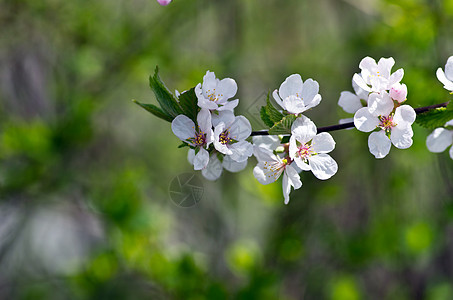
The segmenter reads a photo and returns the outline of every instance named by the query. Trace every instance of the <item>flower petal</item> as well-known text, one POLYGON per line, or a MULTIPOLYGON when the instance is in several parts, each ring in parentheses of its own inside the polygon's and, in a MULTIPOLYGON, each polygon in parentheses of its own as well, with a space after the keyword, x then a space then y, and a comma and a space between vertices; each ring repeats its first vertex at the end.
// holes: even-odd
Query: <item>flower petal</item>
POLYGON ((369 111, 367 107, 365 107, 360 109, 355 113, 354 120, 354 124, 356 128, 360 131, 365 132, 369 132, 375 129, 380 123, 379 119, 375 116, 372 115, 369 111))
POLYGON ((413 136, 413 132, 411 126, 407 126, 403 127, 402 126, 398 126, 393 128, 392 127, 390 139, 394 146, 400 149, 405 149, 409 148, 412 144, 413 142, 412 138, 413 136))
POLYGON ((302 115, 298 118, 296 119, 292 125, 291 130, 292 136, 294 136, 296 140, 302 143, 306 143, 310 141, 316 134, 317 130, 315 125, 309 118, 302 115))
POLYGON ((289 183, 295 188, 293 189, 299 189, 302 185, 302 181, 301 183, 300 177, 298 173, 295 168, 294 169, 291 165, 287 165, 285 169, 285 174, 287 175, 289 183))
POLYGON ((356 82, 353 79, 352 81, 352 85, 355 93, 360 99, 367 100, 369 95, 369 92, 358 86, 356 82))
POLYGON ((298 167, 303 171, 310 171, 311 169, 309 165, 310 164, 308 164, 303 160, 299 157, 294 157, 293 159, 297 166, 298 167))
POLYGON ((255 145, 254 148, 254 156, 257 158, 258 162, 277 162, 278 160, 271 150, 261 147, 259 147, 255 145))
POLYGON ((200 148, 200 149, 194 158, 194 170, 199 170, 204 169, 207 165, 209 161, 209 155, 208 151, 202 148, 200 148))
POLYGON ((356 74, 353 75, 353 80, 357 85, 359 87, 365 91, 369 92, 373 91, 372 90, 367 84, 362 76, 356 73, 356 74))
POLYGON ((313 150, 317 153, 327 153, 332 151, 335 147, 335 142, 333 138, 329 133, 325 132, 318 134, 312 139, 312 144, 313 150))
POLYGON ((234 120, 229 127, 230 137, 237 141, 241 141, 244 140, 249 137, 252 131, 251 125, 247 118, 243 116, 236 116, 234 120))
POLYGON ((214 154, 210 156, 209 162, 206 167, 206 168, 201 171, 203 176, 208 180, 212 181, 216 180, 221 176, 223 169, 222 164, 218 158, 216 154, 214 154))
POLYGON ((246 161, 253 154, 254 150, 253 145, 247 141, 243 140, 238 142, 231 145, 229 149, 232 153, 230 158, 238 162, 246 161))
POLYGON ((427 138, 426 143, 428 150, 435 153, 443 152, 448 146, 452 145, 453 141, 453 132, 449 130, 442 128, 436 128, 427 138))
POLYGON ((235 99, 235 100, 228 101, 223 103, 223 105, 221 105, 216 109, 219 111, 233 111, 234 109, 238 104, 239 103, 239 99, 235 99))
POLYGON ((396 108, 394 117, 393 118, 393 122, 397 124, 398 125, 396 126, 405 124, 409 125, 413 124, 416 118, 416 113, 414 109, 411 106, 407 105, 403 105, 396 108))
POLYGON ((226 124, 230 124, 234 121, 235 117, 233 111, 227 110, 225 110, 219 111, 218 110, 216 111, 211 112, 211 118, 212 126, 216 127, 220 122, 222 122, 226 124))
POLYGON ((194 163, 195 151, 194 149, 189 149, 188 154, 188 160, 191 165, 195 164, 194 163))
POLYGON ((190 138, 193 138, 195 135, 195 125, 193 121, 186 116, 184 115, 178 115, 173 120, 171 124, 171 127, 173 132, 180 140, 185 141, 190 138))
POLYGON ((209 95, 213 93, 217 85, 219 80, 216 78, 214 72, 207 71, 203 78, 202 91, 202 93, 205 98, 209 98, 209 95))
POLYGON ((300 96, 307 106, 315 97, 318 94, 319 90, 319 86, 318 82, 313 80, 314 79, 309 78, 303 83, 302 90, 301 94, 299 94, 299 98, 300 96))
POLYGON ((284 108, 283 104, 283 100, 281 98, 278 94, 278 90, 276 89, 274 90, 272 96, 273 94, 274 99, 278 105, 279 104, 282 108, 284 108))
POLYGON ((326 154, 318 154, 320 155, 316 155, 312 156, 308 159, 311 170, 316 177, 321 180, 325 180, 331 178, 338 170, 338 165, 336 162, 330 155, 326 154))
POLYGON ((448 90, 453 91, 453 81, 450 81, 446 76, 444 72, 441 68, 439 68, 436 73, 436 75, 439 81, 443 84, 444 84, 444 88, 448 90))
POLYGON ((342 107, 345 112, 350 113, 354 113, 358 110, 363 107, 359 97, 356 95, 348 91, 342 91, 338 103, 339 106, 342 107))
POLYGON ((404 75, 404 70, 401 68, 400 68, 391 75, 390 76, 388 80, 388 88, 389 88, 395 84, 400 82, 402 79, 404 75))
POLYGON ((279 89, 279 96, 283 99, 284 99, 292 95, 297 95, 301 96, 303 83, 301 76, 298 74, 293 74, 288 77, 285 80, 281 85, 279 89))
POLYGON ((392 100, 387 92, 384 91, 380 93, 371 93, 368 100, 368 104, 369 112, 376 117, 381 115, 382 116, 387 116, 393 111, 394 105, 393 100, 392 100))
POLYGON ((232 172, 238 172, 244 170, 247 165, 247 160, 241 162, 237 162, 233 160, 230 156, 225 156, 222 163, 223 167, 224 168, 229 171, 232 172))
POLYGON ((230 78, 226 78, 221 80, 220 81, 216 88, 216 92, 218 96, 219 102, 222 102, 233 97, 236 94, 237 90, 237 85, 234 79, 230 78))
POLYGON ((380 131, 371 133, 368 139, 368 144, 370 152, 371 153, 377 158, 384 158, 389 152, 391 147, 391 143, 390 139, 386 136, 384 131, 382 130, 380 131))
POLYGON ((268 169, 265 169, 266 165, 265 167, 264 162, 261 162, 253 169, 253 173, 255 177, 261 184, 266 185, 275 182, 278 178, 280 176, 272 176, 273 174, 272 175, 268 174, 268 169))
POLYGON ((254 136, 252 137, 253 143, 256 146, 265 148, 272 151, 276 149, 280 144, 280 139, 278 136, 274 135, 270 135, 266 136, 254 136))
POLYGON ((448 80, 453 81, 453 56, 450 56, 447 61, 447 62, 445 66, 445 75, 448 80))

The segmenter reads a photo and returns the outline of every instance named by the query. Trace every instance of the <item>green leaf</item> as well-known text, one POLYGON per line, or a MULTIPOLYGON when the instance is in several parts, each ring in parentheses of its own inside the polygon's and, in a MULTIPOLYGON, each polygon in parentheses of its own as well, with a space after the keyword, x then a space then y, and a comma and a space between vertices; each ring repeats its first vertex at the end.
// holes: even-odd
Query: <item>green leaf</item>
POLYGON ((172 122, 173 118, 173 117, 169 115, 156 106, 151 104, 147 104, 141 103, 135 100, 131 100, 135 103, 154 115, 160 118, 169 122, 172 122))
POLYGON ((273 135, 284 134, 290 134, 291 132, 291 127, 294 121, 296 120, 297 116, 295 115, 288 115, 284 117, 280 121, 274 124, 269 130, 269 134, 273 135))
POLYGON ((448 104, 447 108, 443 107, 434 109, 424 113, 417 115, 416 122, 419 125, 425 128, 432 130, 439 127, 444 127, 445 123, 453 119, 453 104, 448 104))
POLYGON ((268 92, 267 99, 267 104, 265 108, 266 110, 266 112, 270 119, 274 124, 282 120, 282 119, 285 115, 277 110, 271 103, 269 98, 269 94, 268 92))
POLYGON ((197 123, 197 115, 199 111, 199 108, 197 104, 198 100, 194 90, 194 88, 191 89, 180 94, 179 99, 179 103, 182 110, 183 114, 190 118, 195 123, 197 123))
POLYGON ((183 142, 177 147, 179 148, 188 147, 189 145, 187 143, 183 142))
POLYGON ((273 126, 274 124, 275 123, 271 120, 266 111, 266 107, 264 106, 262 106, 260 110, 260 114, 261 118, 265 125, 269 127, 269 128, 273 126))
POLYGON ((180 114, 182 114, 182 110, 178 102, 172 93, 168 89, 160 78, 158 74, 158 68, 156 65, 154 76, 150 76, 149 81, 150 86, 153 91, 160 106, 165 113, 173 117, 173 118, 180 114))
POLYGON ((287 136, 283 136, 281 140, 281 144, 289 143, 290 139, 290 137, 288 134, 287 136))

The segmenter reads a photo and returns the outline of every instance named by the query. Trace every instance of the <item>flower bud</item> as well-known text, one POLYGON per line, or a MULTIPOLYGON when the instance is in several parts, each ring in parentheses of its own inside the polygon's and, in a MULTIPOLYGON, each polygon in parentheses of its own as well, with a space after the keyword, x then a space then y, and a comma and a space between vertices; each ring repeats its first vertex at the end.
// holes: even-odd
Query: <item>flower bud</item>
POLYGON ((398 101, 400 103, 404 102, 406 100, 407 96, 407 86, 404 84, 397 83, 393 85, 390 90, 390 97, 394 100, 398 101))
POLYGON ((157 2, 161 5, 165 6, 171 3, 173 1, 171 0, 157 0, 157 2))

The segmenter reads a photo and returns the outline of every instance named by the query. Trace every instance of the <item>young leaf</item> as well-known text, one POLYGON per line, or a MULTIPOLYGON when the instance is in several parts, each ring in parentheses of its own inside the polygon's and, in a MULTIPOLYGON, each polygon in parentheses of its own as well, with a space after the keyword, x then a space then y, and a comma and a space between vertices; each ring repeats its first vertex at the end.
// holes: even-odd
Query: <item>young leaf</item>
POLYGON ((269 94, 268 92, 267 99, 266 112, 272 122, 276 123, 280 121, 284 116, 284 114, 283 114, 276 109, 271 103, 269 99, 269 94))
POLYGON ((199 111, 199 108, 197 104, 198 100, 194 90, 194 88, 191 89, 182 93, 179 97, 179 103, 182 110, 183 114, 190 118, 195 123, 197 123, 197 115, 199 111))
POLYGON ((165 113, 173 117, 173 118, 182 113, 181 107, 172 93, 168 89, 165 85, 160 78, 158 74, 158 67, 156 66, 155 72, 153 76, 150 76, 149 81, 150 86, 153 91, 160 106, 165 113))
POLYGON ((280 121, 274 124, 269 130, 269 134, 273 135, 286 134, 290 134, 291 132, 291 127, 294 121, 296 120, 297 116, 295 115, 288 115, 284 117, 280 121))
POLYGON ((264 106, 262 106, 260 110, 260 115, 261 119, 264 123, 264 124, 270 128, 271 127, 274 125, 274 122, 271 120, 266 111, 266 107, 264 106))
POLYGON ((147 104, 141 103, 135 100, 131 100, 135 103, 143 108, 157 117, 167 121, 172 123, 173 117, 169 115, 156 106, 151 104, 147 104))
POLYGON ((447 121, 453 120, 453 105, 449 104, 446 108, 444 107, 437 108, 418 115, 417 114, 416 123, 421 126, 428 129, 433 130, 436 128, 444 126, 447 121))

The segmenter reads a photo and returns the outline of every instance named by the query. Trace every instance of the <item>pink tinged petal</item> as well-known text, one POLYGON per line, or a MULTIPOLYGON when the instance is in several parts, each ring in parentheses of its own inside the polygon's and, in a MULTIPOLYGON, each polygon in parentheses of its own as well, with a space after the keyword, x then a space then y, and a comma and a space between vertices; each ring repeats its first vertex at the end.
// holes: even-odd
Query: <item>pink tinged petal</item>
POLYGON ((272 135, 268 135, 270 136, 253 136, 252 140, 254 145, 255 146, 262 147, 272 151, 276 149, 280 144, 280 140, 278 136, 272 135))
POLYGON ((333 138, 329 133, 325 132, 323 133, 318 134, 313 138, 312 143, 313 151, 317 153, 328 153, 332 151, 335 147, 335 142, 333 138))
POLYGON ((397 126, 392 129, 390 139, 394 146, 400 149, 406 149, 410 147, 412 145, 413 141, 412 142, 413 133, 412 128, 409 126, 403 127, 397 126))
POLYGON ((445 66, 445 76, 448 80, 453 81, 453 56, 450 56, 447 61, 446 65, 445 66))
POLYGON ((390 90, 390 97, 400 103, 404 102, 407 98, 407 86, 404 84, 397 83, 393 85, 390 90))
POLYGON ((372 90, 367 84, 363 78, 363 77, 356 73, 356 74, 353 75, 353 80, 357 85, 358 86, 365 91, 369 92, 373 91, 372 90))
POLYGON ((391 70, 395 63, 395 60, 391 57, 389 58, 381 58, 378 63, 378 65, 379 75, 385 77, 385 78, 389 78, 391 71, 391 70))
POLYGON ((296 119, 292 125, 291 130, 292 136, 294 136, 298 141, 302 143, 306 143, 310 141, 316 134, 317 133, 317 129, 314 123, 308 118, 304 116, 300 116, 300 117, 296 119))
POLYGON ((298 173, 295 168, 294 169, 291 165, 287 165, 284 172, 288 179, 289 184, 294 187, 294 189, 299 189, 302 185, 302 181, 301 183, 300 177, 298 173))
POLYGON ((404 75, 404 70, 401 68, 400 68, 391 75, 390 76, 388 80, 388 88, 389 88, 393 85, 400 82, 402 79, 404 75))
POLYGON ((353 79, 352 81, 352 85, 355 93, 360 99, 367 100, 368 98, 369 92, 358 86, 356 82, 353 79))
POLYGON ((310 164, 308 164, 303 160, 299 157, 295 157, 294 160, 295 164, 296 162, 297 167, 298 167, 303 171, 310 171, 311 169, 309 165, 310 164))
POLYGON ((200 149, 194 158, 194 170, 199 170, 203 169, 208 165, 209 159, 209 155, 208 151, 202 148, 200 148, 200 149))
POLYGON ((202 175, 208 180, 212 181, 216 180, 221 176, 223 169, 222 163, 220 161, 217 156, 217 155, 214 154, 210 156, 209 162, 206 167, 206 168, 202 170, 202 175))
POLYGON ((221 80, 218 84, 216 88, 216 92, 218 96, 219 101, 226 100, 233 97, 236 93, 238 88, 236 83, 234 79, 228 78, 226 78, 221 80))
POLYGON ((239 99, 235 99, 235 100, 225 102, 222 106, 221 104, 217 109, 219 111, 233 111, 236 106, 238 105, 239 101, 239 99))
POLYGON ((331 178, 338 170, 338 165, 334 159, 330 156, 326 154, 318 154, 320 155, 316 155, 312 156, 308 159, 311 170, 316 177, 321 180, 325 180, 331 178))
POLYGON ((165 6, 171 3, 173 1, 171 0, 157 0, 157 1, 160 5, 165 6))
POLYGON ((299 94, 299 98, 300 96, 304 102, 308 105, 314 98, 318 93, 319 91, 319 86, 318 82, 313 80, 314 79, 309 78, 303 83, 302 90, 301 94, 299 94))
POLYGON ((234 121, 229 127, 230 135, 230 137, 237 141, 241 141, 244 140, 249 137, 252 131, 251 125, 248 119, 243 116, 237 116, 234 121))
POLYGON ((283 104, 283 100, 281 98, 278 94, 278 90, 276 90, 278 89, 274 90, 272 96, 273 94, 274 99, 278 105, 279 104, 282 108, 284 108, 283 104))
POLYGON ((195 135, 195 125, 193 121, 186 116, 184 115, 178 115, 172 122, 171 127, 173 132, 180 140, 185 141, 190 138, 193 138, 195 135))
POLYGON ((372 115, 369 111, 367 107, 366 107, 359 109, 356 113, 354 117, 354 124, 356 128, 360 131, 364 132, 368 132, 372 131, 377 128, 380 123, 379 119, 375 116, 372 115))
POLYGON ((247 165, 247 160, 241 162, 237 162, 233 160, 230 156, 225 156, 222 163, 223 168, 224 168, 230 172, 238 172, 244 170, 247 165))
POLYGON ((278 176, 268 176, 271 175, 267 173, 270 172, 266 169, 265 168, 264 162, 260 162, 253 170, 253 173, 255 177, 261 184, 266 185, 274 182, 277 180, 281 173, 278 174, 278 176))
POLYGON ((253 155, 254 149, 252 144, 246 141, 242 141, 235 143, 230 146, 230 151, 232 152, 231 157, 234 161, 240 162, 245 161, 251 156, 253 155))
POLYGON ((452 145, 453 141, 453 132, 449 130, 442 128, 436 128, 427 138, 426 143, 427 147, 430 152, 439 153, 444 151, 448 146, 452 145))
POLYGON ((368 144, 370 152, 371 153, 378 159, 383 158, 389 153, 391 146, 391 142, 389 138, 388 138, 383 130, 380 131, 371 133, 368 139, 368 144))
POLYGON ((444 84, 444 88, 448 90, 453 91, 453 81, 450 81, 446 76, 444 72, 441 68, 439 68, 436 73, 436 75, 439 81, 443 84, 444 84))
POLYGON ((368 103, 369 112, 376 117, 379 116, 387 116, 392 112, 394 107, 394 103, 387 92, 384 91, 379 94, 378 93, 374 93, 370 94, 369 98, 368 103))
POLYGON ((192 165, 194 164, 195 150, 193 149, 189 149, 188 153, 188 157, 187 157, 190 164, 192 165))
POLYGON ((410 106, 408 105, 403 105, 396 108, 394 118, 393 116, 393 121, 395 124, 404 126, 413 124, 416 118, 416 113, 414 109, 410 106))
POLYGON ((279 89, 279 96, 283 99, 284 99, 292 95, 297 95, 301 96, 303 83, 301 76, 298 74, 293 74, 286 78, 286 79, 281 85, 279 89))
POLYGON ((350 113, 354 113, 358 110, 363 107, 359 97, 356 95, 348 91, 342 91, 338 103, 339 106, 342 107, 345 112, 350 113))
POLYGON ((211 115, 211 121, 213 126, 215 127, 221 122, 228 124, 232 123, 234 121, 235 117, 233 112, 228 110, 224 110, 226 111, 220 111, 212 112, 211 115))
POLYGON ((306 110, 310 109, 316 106, 321 102, 322 98, 320 94, 317 94, 310 102, 306 103, 307 105, 305 109, 306 110))

